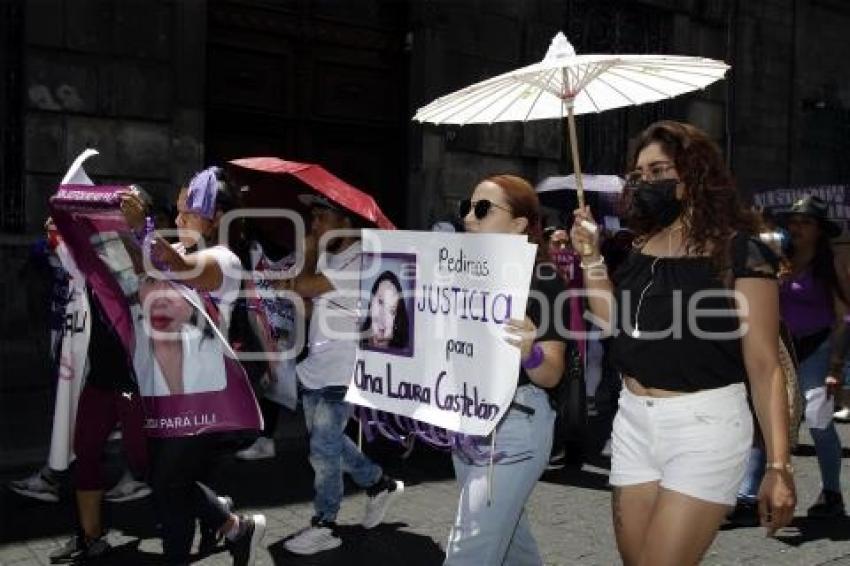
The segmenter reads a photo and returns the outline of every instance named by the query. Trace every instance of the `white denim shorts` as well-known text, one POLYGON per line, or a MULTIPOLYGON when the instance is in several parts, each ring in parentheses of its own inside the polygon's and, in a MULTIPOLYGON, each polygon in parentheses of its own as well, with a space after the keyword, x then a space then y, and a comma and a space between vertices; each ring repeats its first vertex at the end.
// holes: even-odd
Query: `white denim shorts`
POLYGON ((753 436, 753 421, 743 384, 734 384, 725 387, 665 398, 637 396, 624 386, 619 401, 619 409, 614 421, 612 437, 612 463, 610 481, 612 486, 626 486, 656 481, 664 488, 713 503, 733 505, 745 471, 753 436))

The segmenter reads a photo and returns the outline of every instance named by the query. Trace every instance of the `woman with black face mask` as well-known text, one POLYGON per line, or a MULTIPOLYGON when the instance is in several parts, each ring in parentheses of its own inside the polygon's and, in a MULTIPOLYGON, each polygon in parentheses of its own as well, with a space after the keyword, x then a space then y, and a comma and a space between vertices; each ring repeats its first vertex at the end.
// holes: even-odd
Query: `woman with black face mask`
POLYGON ((578 249, 591 249, 582 262, 591 311, 613 332, 611 358, 625 381, 612 435, 613 518, 618 547, 625 564, 677 565, 698 563, 712 541, 732 504, 745 469, 753 432, 745 382, 749 383, 754 405, 765 440, 769 468, 758 495, 762 523, 770 533, 790 522, 796 501, 788 443, 788 410, 785 383, 779 362, 777 256, 758 239, 758 218, 742 206, 716 144, 703 132, 687 124, 665 121, 651 125, 638 138, 630 162, 628 224, 636 236, 633 251, 610 277, 598 244, 598 231, 587 207, 576 211, 572 237, 578 249))

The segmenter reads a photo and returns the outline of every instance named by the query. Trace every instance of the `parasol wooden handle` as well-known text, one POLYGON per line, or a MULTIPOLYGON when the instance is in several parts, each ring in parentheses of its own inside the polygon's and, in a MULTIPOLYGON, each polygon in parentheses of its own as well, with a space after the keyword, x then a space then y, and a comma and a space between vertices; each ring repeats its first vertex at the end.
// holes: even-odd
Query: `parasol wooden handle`
MULTIPOLYGON (((579 207, 584 210, 585 204, 585 199, 579 155, 574 113, 572 100, 566 100, 566 105, 568 113, 567 117, 571 151, 577 188, 577 198, 579 207)), ((590 244, 585 242, 581 247, 580 254, 585 257, 593 255, 593 249, 590 244)))

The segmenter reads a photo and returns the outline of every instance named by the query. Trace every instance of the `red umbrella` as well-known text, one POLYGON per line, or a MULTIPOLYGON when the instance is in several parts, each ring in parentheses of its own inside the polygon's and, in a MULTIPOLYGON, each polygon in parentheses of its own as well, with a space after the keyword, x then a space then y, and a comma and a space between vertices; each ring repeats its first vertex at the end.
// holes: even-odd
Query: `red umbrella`
POLYGON ((304 207, 297 197, 304 194, 319 194, 381 229, 391 230, 396 228, 381 210, 373 197, 340 179, 319 165, 294 162, 274 157, 254 157, 231 160, 226 166, 237 184, 249 187, 243 198, 245 206, 269 207, 273 206, 303 211, 304 207))

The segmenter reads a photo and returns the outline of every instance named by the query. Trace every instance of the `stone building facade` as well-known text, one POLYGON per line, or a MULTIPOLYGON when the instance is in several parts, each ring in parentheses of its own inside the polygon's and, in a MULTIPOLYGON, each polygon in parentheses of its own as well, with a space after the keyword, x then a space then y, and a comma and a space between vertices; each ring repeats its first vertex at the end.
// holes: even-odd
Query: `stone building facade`
POLYGON ((850 181, 850 87, 844 55, 849 51, 850 6, 842 0, 236 0, 2 0, 0 8, 0 292, 0 416, 30 423, 28 435, 13 435, 0 426, 0 457, 40 449, 48 436, 50 377, 46 362, 45 283, 29 263, 29 245, 40 232, 48 198, 67 164, 85 147, 97 147, 101 153, 90 169, 99 181, 139 182, 164 203, 173 199, 176 187, 204 164, 240 156, 271 155, 319 163, 373 194, 399 226, 422 229, 449 214, 477 180, 490 173, 512 171, 535 181, 571 170, 559 121, 456 128, 411 123, 416 108, 447 92, 542 58, 554 33, 563 30, 579 52, 677 53, 724 59, 733 66, 728 78, 699 93, 656 104, 578 117, 583 170, 600 173, 622 173, 630 137, 651 121, 664 117, 688 120, 706 129, 723 146, 743 190, 850 181))

